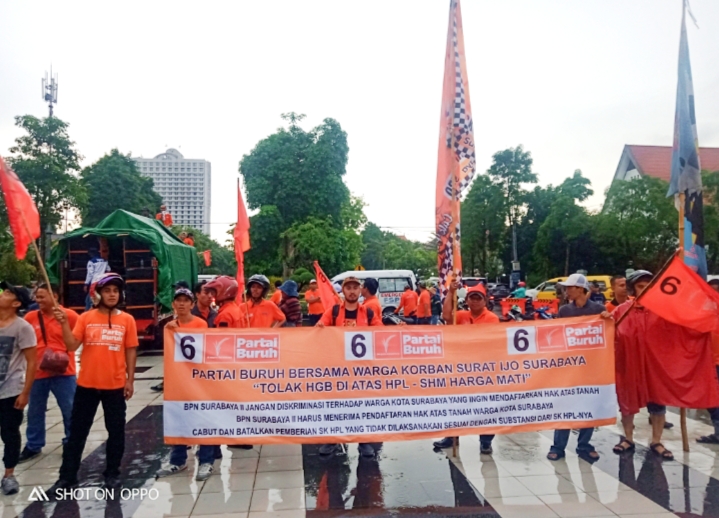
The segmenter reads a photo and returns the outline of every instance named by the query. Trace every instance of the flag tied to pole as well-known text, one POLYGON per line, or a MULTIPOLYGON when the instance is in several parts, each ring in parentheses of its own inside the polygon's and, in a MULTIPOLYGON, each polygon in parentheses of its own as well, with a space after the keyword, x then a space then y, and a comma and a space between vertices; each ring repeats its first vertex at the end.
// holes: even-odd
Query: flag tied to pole
POLYGON ((250 249, 250 234, 249 236, 250 223, 241 193, 238 178, 237 191, 237 222, 233 233, 235 254, 237 262, 237 269, 236 280, 238 284, 238 301, 242 301, 242 294, 244 291, 245 282, 244 281, 244 253, 250 249))
POLYGON ((204 258, 205 266, 208 266, 208 268, 211 264, 211 250, 207 250, 202 252, 203 258, 204 258))
POLYGON ((702 333, 719 332, 719 293, 715 292, 703 279, 681 260, 679 256, 675 255, 666 268, 659 273, 648 288, 638 297, 637 302, 649 310, 667 321, 702 333))
POLYGON ((334 288, 331 282, 327 277, 319 265, 318 261, 314 261, 313 265, 322 303, 325 309, 330 308, 337 304, 342 303, 334 288))
POLYGON ((32 198, 23 184, 12 169, 11 170, 0 156, 0 183, 3 193, 11 232, 14 238, 16 259, 21 260, 25 258, 28 247, 32 241, 39 238, 41 234, 39 213, 32 198))
POLYGON ((459 206, 461 194, 472 181, 476 168, 475 145, 473 133, 473 126, 463 39, 463 33, 459 0, 451 0, 446 51, 441 113, 436 188, 436 232, 438 239, 438 266, 442 299, 446 296, 453 274, 461 276, 460 231, 460 215, 459 206))
POLYGON ((684 212, 685 210, 684 236, 679 236, 684 248, 685 262, 704 279, 707 275, 707 268, 704 238, 704 229, 702 185, 693 85, 685 20, 686 10, 686 0, 683 5, 678 66, 678 76, 670 185, 667 196, 674 196, 678 208, 680 201, 679 193, 685 193, 684 212))

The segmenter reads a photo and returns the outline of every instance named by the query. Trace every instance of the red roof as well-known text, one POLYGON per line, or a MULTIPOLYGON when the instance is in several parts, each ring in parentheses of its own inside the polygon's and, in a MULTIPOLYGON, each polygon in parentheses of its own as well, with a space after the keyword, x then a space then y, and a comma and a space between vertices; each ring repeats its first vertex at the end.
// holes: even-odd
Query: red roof
MULTIPOLYGON (((647 175, 669 181, 671 169, 671 165, 672 147, 662 146, 626 145, 630 156, 639 173, 643 175, 647 175)), ((700 146, 699 150, 701 170, 719 171, 719 148, 701 148, 700 146)))

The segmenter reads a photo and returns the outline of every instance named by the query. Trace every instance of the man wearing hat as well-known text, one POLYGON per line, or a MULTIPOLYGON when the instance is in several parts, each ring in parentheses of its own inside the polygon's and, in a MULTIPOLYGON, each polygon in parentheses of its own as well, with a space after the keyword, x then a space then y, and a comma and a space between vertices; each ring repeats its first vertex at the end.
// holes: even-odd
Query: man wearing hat
MULTIPOLYGON (((601 315, 605 310, 604 305, 590 300, 590 284, 584 275, 575 273, 569 276, 567 280, 557 283, 565 288, 569 303, 559 308, 558 318, 564 318, 595 315, 601 315)), ((588 428, 580 429, 576 451, 582 458, 590 462, 594 462, 599 459, 599 455, 590 443, 594 428, 588 428)), ((570 429, 555 430, 554 443, 546 457, 550 460, 555 461, 565 457, 565 451, 570 435, 570 429)))
POLYGON ((281 301, 279 307, 284 314, 286 319, 286 320, 282 327, 301 327, 302 323, 302 312, 299 300, 298 285, 294 280, 286 280, 280 288, 282 295, 281 301))
POLYGON ((19 460, 21 445, 20 425, 23 419, 23 410, 28 402, 36 371, 36 337, 33 327, 18 316, 18 312, 27 309, 31 301, 30 293, 26 288, 2 282, 0 286, 3 290, 0 294, 0 429, 4 446, 3 462, 5 466, 5 471, 0 484, 3 493, 7 495, 18 493, 19 485, 14 476, 14 470, 19 460))
POLYGON ((324 312, 324 307, 320 295, 316 279, 312 279, 309 284, 309 288, 305 293, 305 300, 308 305, 308 312, 309 322, 311 326, 316 325, 324 312))
MULTIPOLYGON (((351 276, 344 279, 342 283, 342 292, 344 296, 344 302, 327 309, 318 323, 317 327, 333 326, 342 327, 351 327, 382 326, 381 315, 376 314, 372 309, 359 304, 359 299, 361 292, 361 285, 358 278, 351 276)), ((320 456, 328 456, 343 451, 339 444, 322 444, 319 449, 320 456)), ((375 458, 376 450, 372 443, 359 443, 359 453, 366 458, 375 458)))
MULTIPOLYGON (((456 311, 456 325, 464 325, 494 324, 499 323, 499 317, 486 308, 487 296, 486 289, 482 283, 478 284, 467 289, 466 300, 469 310, 456 311)), ((450 285, 449 292, 445 299, 443 310, 443 318, 448 325, 452 325, 454 321, 454 301, 457 290, 462 287, 460 282, 454 282, 450 285)), ((492 453, 492 442, 495 435, 487 434, 483 434, 479 436, 480 442, 480 453, 488 455, 492 453)), ((447 437, 439 441, 434 441, 433 446, 438 449, 451 448, 453 445, 455 437, 447 437)))

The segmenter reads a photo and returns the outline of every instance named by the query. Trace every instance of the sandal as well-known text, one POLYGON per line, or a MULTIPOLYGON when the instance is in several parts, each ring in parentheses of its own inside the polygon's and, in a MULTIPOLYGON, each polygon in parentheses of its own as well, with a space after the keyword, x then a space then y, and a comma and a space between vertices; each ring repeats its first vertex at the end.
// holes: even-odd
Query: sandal
POLYGON ((551 451, 547 454, 547 458, 552 461, 557 461, 565 457, 565 452, 561 452, 561 453, 551 451))
POLYGON ((630 451, 634 451, 636 446, 634 442, 630 441, 624 437, 622 437, 621 441, 613 447, 613 453, 619 454, 630 451))
POLYGON ((697 444, 698 443, 707 444, 719 444, 719 437, 715 434, 711 434, 706 436, 702 436, 696 439, 697 444))
POLYGON ((665 448, 662 443, 656 443, 650 445, 651 451, 660 456, 664 460, 674 460, 674 456, 672 452, 665 448), (660 453, 659 448, 663 449, 660 453))

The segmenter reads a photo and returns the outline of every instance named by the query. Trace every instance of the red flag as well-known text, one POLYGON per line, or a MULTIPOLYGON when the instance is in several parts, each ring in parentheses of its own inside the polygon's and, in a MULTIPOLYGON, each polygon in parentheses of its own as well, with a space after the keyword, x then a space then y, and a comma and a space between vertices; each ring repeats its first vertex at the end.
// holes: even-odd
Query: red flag
POLYGON ((341 301, 334 289, 334 287, 321 268, 317 260, 313 263, 319 290, 321 300, 325 309, 330 308, 337 304, 341 304, 341 301))
POLYGON ((463 34, 463 28, 459 0, 451 0, 446 49, 439 138, 438 163, 436 182, 436 232, 438 239, 438 266, 441 295, 444 300, 454 275, 461 276, 462 269, 460 247, 460 197, 462 192, 472 181, 476 168, 475 147, 463 34))
POLYGON ((237 205, 237 222, 233 233, 234 241, 235 254, 238 265, 236 279, 239 285, 238 300, 240 300, 244 289, 244 253, 250 249, 250 234, 249 236, 250 223, 241 193, 238 178, 237 193, 238 200, 237 205))
POLYGON ((36 205, 25 187, 15 173, 5 163, 0 156, 0 183, 4 196, 10 227, 14 239, 16 257, 20 260, 25 258, 28 246, 41 235, 39 214, 36 205))
POLYGON ((640 304, 669 322, 703 333, 714 331, 719 331, 719 293, 715 292, 699 275, 692 270, 680 259, 679 255, 675 255, 668 266, 662 270, 637 300, 640 304))
POLYGON ((202 253, 204 259, 205 265, 206 266, 210 266, 211 264, 211 250, 207 250, 203 252, 202 253))

